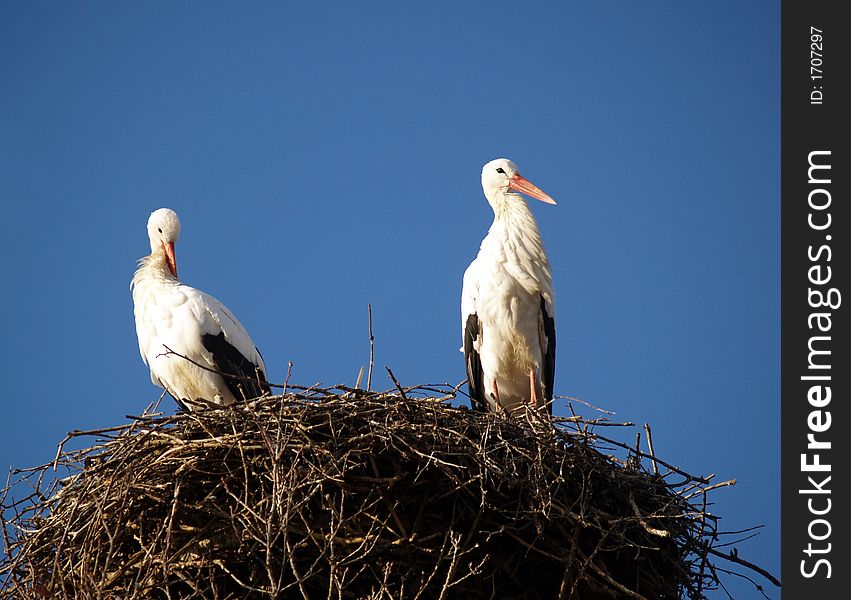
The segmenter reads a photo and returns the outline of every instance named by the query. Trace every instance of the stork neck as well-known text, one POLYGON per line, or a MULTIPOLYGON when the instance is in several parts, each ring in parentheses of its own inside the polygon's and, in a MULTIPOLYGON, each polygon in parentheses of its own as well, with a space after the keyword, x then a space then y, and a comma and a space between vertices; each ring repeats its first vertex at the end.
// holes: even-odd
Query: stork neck
POLYGON ((482 242, 479 257, 493 269, 506 269, 514 277, 521 271, 526 275, 518 279, 517 283, 531 293, 542 293, 548 298, 552 298, 551 272, 547 255, 535 220, 524 199, 517 194, 506 194, 503 202, 494 203, 495 217, 487 235, 482 242))
POLYGON ((540 235, 536 221, 523 197, 517 194, 505 193, 498 195, 491 204, 495 215, 494 221, 491 227, 491 231, 503 231, 506 237, 526 237, 540 246, 540 235))
POLYGON ((165 254, 161 250, 157 249, 150 255, 141 259, 139 268, 137 271, 137 277, 143 275, 152 278, 158 279, 167 282, 179 283, 179 280, 173 275, 168 266, 165 254))

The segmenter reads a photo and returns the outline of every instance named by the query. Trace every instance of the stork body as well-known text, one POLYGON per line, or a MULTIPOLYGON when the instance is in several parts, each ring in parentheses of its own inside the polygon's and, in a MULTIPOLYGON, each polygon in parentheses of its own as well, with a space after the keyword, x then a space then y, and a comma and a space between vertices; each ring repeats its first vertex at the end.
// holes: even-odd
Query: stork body
POLYGON ((174 245, 180 234, 180 223, 175 211, 163 208, 153 212, 147 222, 152 254, 141 259, 131 283, 136 328, 141 356, 150 370, 152 383, 166 389, 184 409, 190 410, 198 406, 211 404, 228 405, 242 399, 258 397, 269 390, 263 358, 243 326, 220 300, 178 281, 174 245))
POLYGON ((536 223, 524 198, 511 190, 520 191, 545 202, 556 204, 549 196, 519 174, 514 163, 506 159, 497 159, 485 165, 482 174, 482 183, 486 198, 494 211, 494 220, 476 258, 464 273, 461 304, 463 346, 471 400, 475 409, 512 412, 523 406, 546 407, 551 415, 555 361, 555 302, 550 265, 536 223))

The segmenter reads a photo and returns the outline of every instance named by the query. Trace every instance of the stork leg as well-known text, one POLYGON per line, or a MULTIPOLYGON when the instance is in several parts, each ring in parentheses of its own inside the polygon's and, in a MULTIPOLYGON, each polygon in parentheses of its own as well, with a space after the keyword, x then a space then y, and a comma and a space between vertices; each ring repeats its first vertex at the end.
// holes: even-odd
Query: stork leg
POLYGON ((530 404, 535 408, 539 408, 539 392, 537 382, 537 380, 534 369, 530 369, 529 375, 530 377, 530 404))
POLYGON ((494 393, 492 395, 496 403, 496 412, 501 414, 503 411, 503 407, 500 400, 499 395, 499 391, 497 381, 498 380, 494 379, 493 384, 494 393))

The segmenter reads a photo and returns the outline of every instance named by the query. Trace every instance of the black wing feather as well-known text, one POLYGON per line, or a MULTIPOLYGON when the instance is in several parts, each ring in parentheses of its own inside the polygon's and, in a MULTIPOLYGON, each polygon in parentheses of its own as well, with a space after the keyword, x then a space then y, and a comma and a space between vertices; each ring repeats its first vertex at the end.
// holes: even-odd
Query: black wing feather
POLYGON ((543 375, 544 393, 548 409, 550 415, 552 415, 552 403, 554 387, 555 363, 556 341, 555 322, 553 317, 549 316, 546 309, 546 300, 541 295, 541 310, 543 322, 544 333, 546 340, 546 351, 544 356, 543 375))
POLYGON ((471 313, 466 320, 464 336, 464 352, 471 406, 475 411, 488 412, 488 404, 484 395, 483 374, 480 357, 475 348, 474 343, 480 333, 479 319, 476 313, 471 313))
POLYGON ((203 335, 202 340, 203 345, 212 355, 217 368, 224 376, 225 382, 228 388, 237 399, 258 397, 271 390, 264 372, 255 365, 225 339, 224 331, 217 335, 207 334, 203 335))

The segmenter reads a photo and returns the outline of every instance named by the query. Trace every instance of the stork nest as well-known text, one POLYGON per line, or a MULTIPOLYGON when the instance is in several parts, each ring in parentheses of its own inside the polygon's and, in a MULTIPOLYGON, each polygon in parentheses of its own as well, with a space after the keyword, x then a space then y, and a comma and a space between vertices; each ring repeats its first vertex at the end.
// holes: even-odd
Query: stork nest
MULTIPOLYGON (((52 464, 14 472, 2 494, 4 547, 0 557, 0 596, 12 598, 442 598, 701 598, 719 583, 716 518, 706 511, 706 492, 717 485, 674 468, 652 455, 598 435, 608 419, 516 417, 477 413, 448 404, 458 390, 449 386, 402 388, 382 393, 345 388, 290 388, 281 396, 267 397, 230 407, 175 414, 147 413, 120 427, 68 434, 75 441, 95 438, 93 447, 68 451, 64 442, 52 464)), ((740 565, 760 569, 731 556, 740 565)))

